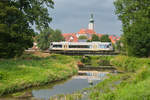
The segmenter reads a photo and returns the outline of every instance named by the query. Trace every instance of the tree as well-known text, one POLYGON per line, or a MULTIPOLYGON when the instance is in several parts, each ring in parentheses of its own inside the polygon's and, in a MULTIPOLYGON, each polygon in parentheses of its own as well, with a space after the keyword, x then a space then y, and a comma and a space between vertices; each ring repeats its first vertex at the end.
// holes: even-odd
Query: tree
POLYGON ((54 33, 53 31, 50 37, 50 41, 53 42, 60 42, 65 40, 63 36, 62 37, 62 33, 59 29, 55 29, 57 30, 54 30, 54 33))
POLYGON ((92 35, 92 40, 90 41, 100 41, 99 37, 95 34, 92 35))
POLYGON ((150 9, 149 4, 150 6, 150 0, 117 0, 114 2, 116 9, 116 14, 117 14, 119 19, 121 20, 123 25, 122 26, 123 33, 124 37, 124 42, 123 42, 126 48, 127 54, 130 56, 146 57, 150 56, 150 26, 149 28, 150 22, 150 9))
POLYGON ((50 35, 54 32, 51 28, 47 28, 41 32, 37 37, 37 43, 38 47, 42 50, 45 50, 49 48, 50 44, 50 35))
POLYGON ((87 36, 82 35, 80 36, 79 37, 78 39, 87 39, 87 36))
POLYGON ((50 28, 47 28, 41 32, 37 37, 37 42, 38 46, 41 50, 45 50, 49 48, 50 44, 50 42, 57 42, 64 41, 64 37, 62 36, 61 31, 57 29, 55 30, 54 30, 50 28))
POLYGON ((32 28, 33 23, 39 30, 43 30, 44 27, 48 27, 51 20, 51 19, 49 16, 48 11, 47 9, 51 7, 52 9, 53 2, 50 0, 1 0, 0 3, 0 58, 5 58, 17 56, 21 55, 26 48, 32 47, 33 43, 33 40, 34 32, 32 28))
POLYGON ((109 40, 109 35, 102 35, 100 39, 101 42, 111 42, 110 38, 109 40))
POLYGON ((24 50, 32 46, 32 41, 33 43, 32 37, 34 32, 33 31, 30 27, 28 22, 24 18, 24 14, 17 9, 17 8, 13 6, 9 6, 11 5, 10 1, 0 1, 0 35, 1 33, 0 40, 0 58, 5 58, 17 56, 21 55, 24 50))
MULTIPOLYGON (((49 27, 49 23, 50 23, 52 19, 49 15, 48 10, 49 8, 53 8, 54 3, 53 0, 8 0, 10 2, 11 6, 13 6, 19 9, 19 11, 23 13, 24 15, 24 19, 26 19, 26 21, 32 25, 35 25, 37 29, 41 30, 39 31, 46 29, 44 28, 48 28, 49 27)), ((3 0, 6 1, 7 1, 7 0, 3 0)))

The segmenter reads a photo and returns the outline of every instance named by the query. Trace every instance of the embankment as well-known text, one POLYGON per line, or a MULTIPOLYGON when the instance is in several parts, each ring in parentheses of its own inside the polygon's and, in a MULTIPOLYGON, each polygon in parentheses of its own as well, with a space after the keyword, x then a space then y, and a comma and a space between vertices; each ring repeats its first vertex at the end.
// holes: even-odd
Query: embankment
POLYGON ((150 79, 150 59, 148 58, 139 58, 123 56, 117 56, 111 59, 111 63, 114 67, 115 65, 117 69, 122 71, 125 73, 114 75, 110 75, 109 78, 103 81, 93 88, 90 89, 91 92, 90 97, 93 100, 150 100, 150 79))
POLYGON ((68 77, 73 75, 77 73, 77 66, 76 62, 72 57, 61 55, 52 55, 48 57, 42 58, 44 57, 39 57, 31 55, 26 55, 21 58, 11 59, 7 59, 0 60, 0 96, 18 91, 31 87, 39 86, 42 85, 68 78, 68 77))

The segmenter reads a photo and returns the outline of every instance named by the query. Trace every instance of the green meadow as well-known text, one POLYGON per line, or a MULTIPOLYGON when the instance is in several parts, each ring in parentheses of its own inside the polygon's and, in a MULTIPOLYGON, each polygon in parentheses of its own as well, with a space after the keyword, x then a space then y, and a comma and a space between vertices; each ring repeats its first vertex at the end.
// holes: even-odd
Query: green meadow
POLYGON ((11 59, 1 59, 0 62, 0 96, 11 93, 19 91, 30 87, 34 87, 50 83, 56 81, 63 80, 61 79, 66 79, 71 76, 77 73, 77 66, 76 62, 72 57, 60 55, 53 55, 46 57, 40 57, 30 54, 26 54, 19 58, 11 59))

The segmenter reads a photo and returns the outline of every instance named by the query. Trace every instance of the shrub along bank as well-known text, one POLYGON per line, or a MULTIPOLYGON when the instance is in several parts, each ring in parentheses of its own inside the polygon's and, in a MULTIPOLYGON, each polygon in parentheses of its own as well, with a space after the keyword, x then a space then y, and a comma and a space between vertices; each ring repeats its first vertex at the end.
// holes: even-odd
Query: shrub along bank
POLYGON ((150 59, 146 58, 138 58, 123 56, 117 56, 111 60, 111 64, 115 66, 120 70, 124 71, 124 74, 110 75, 109 78, 101 82, 93 88, 91 90, 90 98, 93 100, 150 100, 150 79, 150 59))
POLYGON ((30 55, 26 55, 21 58, 18 59, 0 60, 0 96, 2 96, 2 95, 14 92, 27 88, 35 86, 43 85, 51 82, 60 80, 65 79, 74 74, 77 73, 76 61, 71 57, 67 56, 59 55, 52 55, 48 57, 44 58, 39 57, 30 55))
POLYGON ((93 67, 107 66, 110 66, 110 60, 115 56, 85 56, 81 58, 81 62, 85 65, 89 65, 93 67))

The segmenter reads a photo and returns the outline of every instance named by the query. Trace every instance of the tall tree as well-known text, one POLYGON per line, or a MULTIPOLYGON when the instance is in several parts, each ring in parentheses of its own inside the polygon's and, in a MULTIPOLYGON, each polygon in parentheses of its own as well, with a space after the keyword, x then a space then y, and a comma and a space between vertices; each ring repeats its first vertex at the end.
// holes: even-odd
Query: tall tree
POLYGON ((92 40, 90 41, 100 41, 99 37, 95 34, 92 35, 92 40))
POLYGON ((34 32, 33 31, 30 27, 28 22, 24 19, 24 15, 23 13, 19 11, 19 9, 14 6, 11 6, 11 5, 10 1, 6 1, 8 0, 4 1, 0 1, 0 35, 1 33, 0 40, 0 57, 4 57, 8 58, 9 57, 13 57, 17 55, 18 56, 22 54, 23 50, 32 46, 32 37, 34 32))
POLYGON ((111 42, 110 38, 109 40, 109 35, 102 35, 100 39, 101 42, 111 42))
POLYGON ((37 40, 38 46, 41 50, 45 50, 49 48, 50 44, 50 42, 57 42, 64 41, 64 37, 62 35, 60 30, 58 29, 54 30, 50 28, 48 28, 44 29, 37 37, 37 40))
POLYGON ((0 58, 4 57, 9 58, 7 57, 12 57, 21 55, 24 50, 32 46, 33 42, 34 31, 33 30, 31 25, 35 25, 39 30, 43 30, 44 27, 48 27, 51 20, 51 19, 49 16, 47 8, 52 7, 53 3, 51 0, 0 0, 0 58))
POLYGON ((65 40, 63 36, 62 37, 62 33, 61 30, 57 29, 55 30, 54 31, 50 36, 50 41, 53 42, 60 42, 65 40))
POLYGON ((53 32, 54 33, 53 29, 49 28, 47 28, 43 30, 37 37, 37 43, 38 47, 42 50, 45 50, 49 48, 50 44, 50 36, 53 32))
POLYGON ((14 6, 20 10, 24 15, 24 19, 26 19, 28 23, 32 24, 30 25, 35 25, 37 29, 41 30, 40 31, 46 28, 45 27, 49 28, 47 27, 49 27, 49 22, 53 19, 49 16, 48 9, 49 8, 53 8, 54 3, 53 0, 7 0, 10 1, 12 6, 14 6))
POLYGON ((122 22, 122 28, 124 35, 124 44, 126 47, 127 52, 129 56, 140 56, 138 57, 150 56, 150 26, 149 28, 150 22, 150 0, 117 0, 114 2, 116 9, 116 13, 118 16, 118 17, 122 22))

